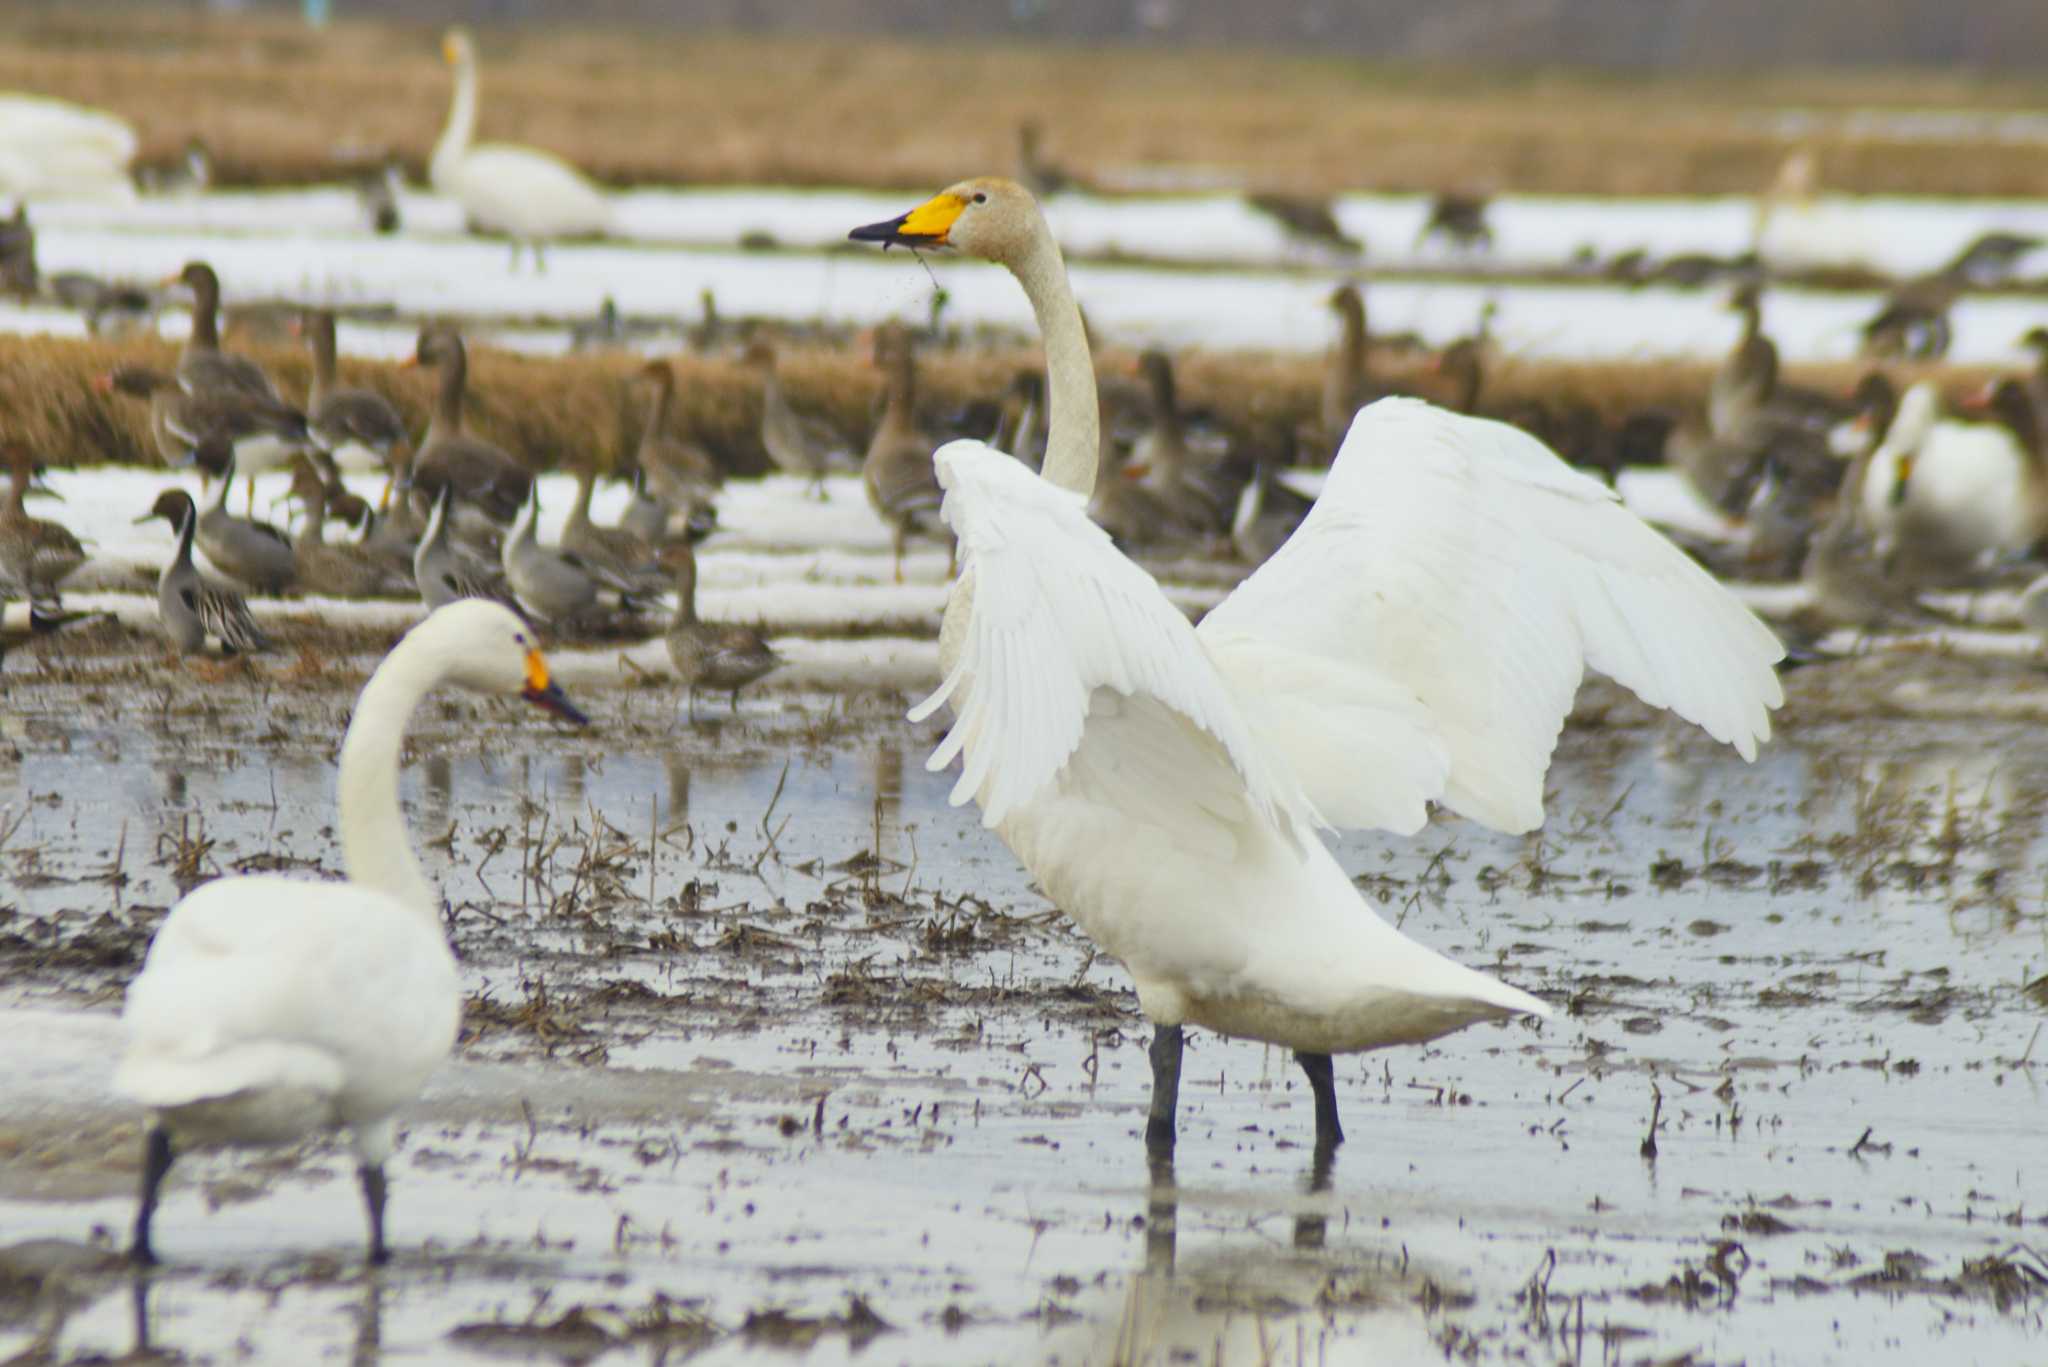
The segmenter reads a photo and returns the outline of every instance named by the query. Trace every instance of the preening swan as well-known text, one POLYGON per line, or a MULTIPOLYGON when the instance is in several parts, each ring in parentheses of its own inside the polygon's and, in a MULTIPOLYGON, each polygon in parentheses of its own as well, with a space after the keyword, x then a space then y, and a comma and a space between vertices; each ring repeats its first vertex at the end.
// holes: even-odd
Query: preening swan
POLYGON ((1321 497, 1297 533, 1196 629, 1084 513, 1100 450, 1094 370, 1060 253, 1033 199, 1014 182, 982 178, 957 185, 895 220, 854 230, 855 240, 955 249, 1006 265, 1027 291, 1044 337, 1053 407, 1043 477, 981 442, 952 441, 934 456, 962 563, 941 627, 942 686, 911 714, 916 721, 949 702, 957 718, 929 763, 964 762, 952 800, 969 798, 1057 904, 1129 971, 1154 1030, 1148 1146, 1171 1151, 1185 1025, 1291 1047, 1313 1087, 1319 1148, 1341 1142, 1330 1055, 1434 1038, 1480 1020, 1548 1011, 1540 1001, 1412 942, 1378 917, 1322 842, 1320 828, 1370 826, 1412 835, 1434 802, 1501 830, 1524 831, 1541 824, 1544 771, 1588 664, 1752 757, 1782 696, 1771 665, 1783 654, 1774 636, 1703 570, 1622 507, 1613 492, 1517 429, 1398 398, 1372 404, 1352 422, 1321 497))
POLYGON ((473 41, 466 30, 450 29, 443 39, 443 58, 454 70, 455 85, 447 123, 429 162, 429 180, 436 191, 459 202, 470 226, 512 238, 514 264, 521 244, 531 247, 536 268, 542 267, 542 244, 554 240, 602 235, 611 228, 611 207, 606 197, 567 161, 539 149, 511 144, 473 142, 478 108, 478 65, 473 41))
POLYGON ((162 1182, 176 1152, 192 1147, 289 1144, 316 1132, 346 1128, 357 1156, 369 1227, 369 1259, 385 1262, 383 1164, 395 1147, 397 1110, 413 1099, 455 1042, 461 1009, 460 985, 441 919, 441 901, 411 853, 398 800, 399 760, 406 722, 426 693, 443 682, 525 699, 576 723, 585 721, 552 682, 527 625, 502 606, 467 600, 438 610, 409 632, 375 671, 359 698, 339 760, 339 825, 347 882, 315 882, 267 875, 223 878, 201 886, 176 905, 157 932, 123 1010, 128 1044, 113 1081, 118 1091, 152 1110, 131 1258, 152 1263, 151 1225, 162 1182))

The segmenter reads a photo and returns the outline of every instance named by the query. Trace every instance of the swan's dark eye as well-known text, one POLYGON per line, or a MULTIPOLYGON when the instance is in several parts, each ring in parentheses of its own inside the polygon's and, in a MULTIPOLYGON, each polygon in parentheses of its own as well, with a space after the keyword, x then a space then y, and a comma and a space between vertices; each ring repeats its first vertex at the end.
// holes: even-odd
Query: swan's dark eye
POLYGON ((976 192, 973 197, 973 203, 980 204, 987 202, 987 196, 985 192, 976 192))

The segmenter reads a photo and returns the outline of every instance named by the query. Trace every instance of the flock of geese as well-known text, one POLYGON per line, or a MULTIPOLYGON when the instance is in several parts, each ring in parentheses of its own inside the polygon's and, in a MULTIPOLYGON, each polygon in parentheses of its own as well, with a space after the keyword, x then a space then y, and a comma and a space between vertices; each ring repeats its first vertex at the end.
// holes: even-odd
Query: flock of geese
MULTIPOLYGON (((1784 645, 1699 562, 1626 510, 1608 479, 1628 435, 1564 410, 1488 407, 1485 330, 1438 364, 1456 409, 1375 385, 1363 295, 1348 285, 1330 298, 1338 333, 1311 442, 1330 457, 1310 486, 1234 454, 1180 407, 1170 357, 1141 358, 1142 428, 1119 437, 1058 246, 1030 189, 1005 178, 963 181, 853 240, 974 256, 1006 267, 1031 301, 1045 370, 1007 393, 996 438, 938 441, 920 425, 913 334, 885 326, 871 340, 886 396, 861 466, 866 495, 889 531, 897 576, 911 540, 944 543, 956 569, 940 629, 940 681, 911 719, 953 713, 930 767, 961 766, 952 802, 971 803, 1057 905, 1128 971, 1153 1032, 1146 1148, 1172 1153, 1187 1026, 1291 1049, 1309 1085, 1319 1154, 1343 1141, 1332 1056, 1427 1041, 1482 1021, 1550 1014, 1543 1000, 1419 945, 1380 917, 1327 848, 1325 830, 1419 831, 1436 805, 1505 832, 1539 826, 1551 753, 1584 672, 1597 670, 1751 759, 1770 734, 1784 645), (1197 627, 1128 552, 1178 543, 1229 544, 1255 569, 1197 627)), ((333 317, 305 314, 314 380, 302 406, 220 341, 216 274, 198 261, 181 272, 195 324, 172 372, 123 365, 100 378, 106 393, 143 405, 164 462, 208 473, 205 501, 166 488, 144 513, 177 534, 157 595, 165 637, 179 653, 269 649, 244 593, 417 594, 429 609, 364 686, 340 753, 341 883, 240 875, 208 882, 172 908, 128 994, 116 1089, 151 1112, 131 1256, 149 1263, 162 1182, 179 1153, 347 1131, 358 1162, 372 1262, 387 1259, 385 1171, 402 1113, 455 1043, 462 995, 435 888, 412 854, 397 796, 402 737, 414 708, 442 683, 523 699, 576 723, 586 720, 551 681, 538 641, 674 594, 667 642, 684 682, 733 695, 778 663, 757 634, 698 618, 694 542, 713 525, 720 464, 669 430, 675 375, 656 361, 636 381, 648 418, 626 471, 633 498, 617 526, 591 520, 597 464, 576 463, 577 495, 557 543, 542 541, 533 472, 464 422, 468 356, 459 331, 424 327, 408 363, 431 374, 436 401, 416 443, 384 396, 337 381, 333 317), (232 509, 239 478, 289 468, 302 520, 290 534, 232 509), (388 480, 376 505, 349 492, 339 475, 371 469, 388 480)), ((1929 614, 1917 594, 1992 572, 2048 534, 2048 333, 2029 336, 2042 361, 1952 414, 1934 389, 1871 376, 1848 401, 1782 383, 1757 288, 1732 296, 1745 324, 1700 413, 1663 421, 1655 435, 1701 497, 1750 528, 1737 553, 1799 565, 1831 609, 1872 627, 1929 614)), ((475 144, 475 51, 459 32, 446 43, 457 95, 431 176, 477 222, 528 248, 604 227, 604 199, 567 165, 530 149, 475 144)), ((62 621, 61 585, 86 559, 75 535, 26 509, 39 484, 34 453, 12 444, 0 534, 0 596, 28 600, 34 621, 62 621)), ((773 345, 756 338, 742 356, 762 389, 761 446, 820 493, 840 442, 782 390, 773 345)), ((1443 232, 1474 232, 1475 207, 1449 205, 1443 232)))
MULTIPOLYGON (((1351 421, 1321 494, 1299 527, 1198 629, 1088 514, 1104 452, 1096 369, 1059 249, 1031 193, 1007 179, 958 184, 896 219, 853 230, 855 240, 961 252, 1005 265, 1029 297, 1045 344, 1047 431, 1038 470, 986 441, 953 440, 927 456, 959 563, 941 627, 941 683, 912 719, 949 705, 955 717, 930 766, 962 763, 953 801, 971 801, 1057 904, 1129 971, 1154 1032, 1146 1146, 1154 1159, 1172 1152, 1186 1026, 1291 1048, 1310 1085, 1319 1155, 1342 1142, 1332 1055, 1429 1040, 1479 1021, 1549 1013, 1543 1001, 1413 942, 1376 914, 1323 843, 1326 827, 1419 831, 1433 803, 1506 831, 1540 824, 1548 759, 1583 672, 1593 667, 1752 758, 1780 701, 1777 639, 1697 563, 1626 510, 1612 490, 1514 427, 1398 397, 1370 403, 1351 421)), ((216 879, 173 907, 128 994, 117 1090, 151 1111, 131 1256, 149 1263, 161 1186, 177 1154, 196 1148, 275 1144, 346 1129, 358 1160, 372 1262, 389 1257, 384 1217, 399 1115, 455 1041, 461 993, 434 889, 410 852, 396 793, 405 718, 441 682, 524 698, 574 721, 584 720, 551 683, 531 624, 503 604, 472 596, 439 606, 390 653, 365 686, 340 753, 339 799, 346 882, 313 885, 267 876, 216 879)), ((531 493, 449 421, 394 472, 394 506, 427 498, 438 535, 465 511, 516 518, 505 546, 531 545, 531 493)), ((417 358, 459 389, 462 351, 450 333, 429 331, 417 358)), ((179 524, 184 568, 201 515, 175 493, 151 511, 179 524)), ((664 546, 656 565, 688 575, 686 535, 664 546)), ((901 339, 883 334, 876 354, 900 373, 901 339)), ((236 472, 231 449, 218 472, 222 491, 236 472)), ((218 375, 229 357, 187 358, 218 375)))

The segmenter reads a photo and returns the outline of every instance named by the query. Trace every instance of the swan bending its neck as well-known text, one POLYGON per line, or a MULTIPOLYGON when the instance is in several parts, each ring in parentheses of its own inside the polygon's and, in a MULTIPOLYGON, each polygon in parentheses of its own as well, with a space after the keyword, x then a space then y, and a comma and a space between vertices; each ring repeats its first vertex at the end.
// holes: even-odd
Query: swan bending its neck
POLYGON ((1050 410, 1047 449, 1041 473, 1049 483, 1089 498, 1094 493, 1100 449, 1100 418, 1095 376, 1087 335, 1056 240, 1035 201, 1014 182, 993 177, 961 182, 894 220, 854 229, 851 239, 912 247, 951 247, 1009 268, 1031 302, 1045 348, 1050 410))

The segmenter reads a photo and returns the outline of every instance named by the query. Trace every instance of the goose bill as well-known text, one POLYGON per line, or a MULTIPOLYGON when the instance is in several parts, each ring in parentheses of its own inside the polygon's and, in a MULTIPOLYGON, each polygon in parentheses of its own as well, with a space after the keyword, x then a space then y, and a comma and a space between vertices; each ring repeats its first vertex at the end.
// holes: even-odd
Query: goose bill
POLYGON ((526 683, 521 695, 525 700, 577 725, 588 725, 588 718, 569 701, 558 685, 551 681, 544 659, 537 650, 528 652, 526 660, 526 683))
POLYGON ((892 244, 912 247, 949 245, 950 230, 966 206, 966 201, 957 195, 940 194, 895 219, 856 228, 849 233, 849 240, 880 242, 886 248, 892 244))

